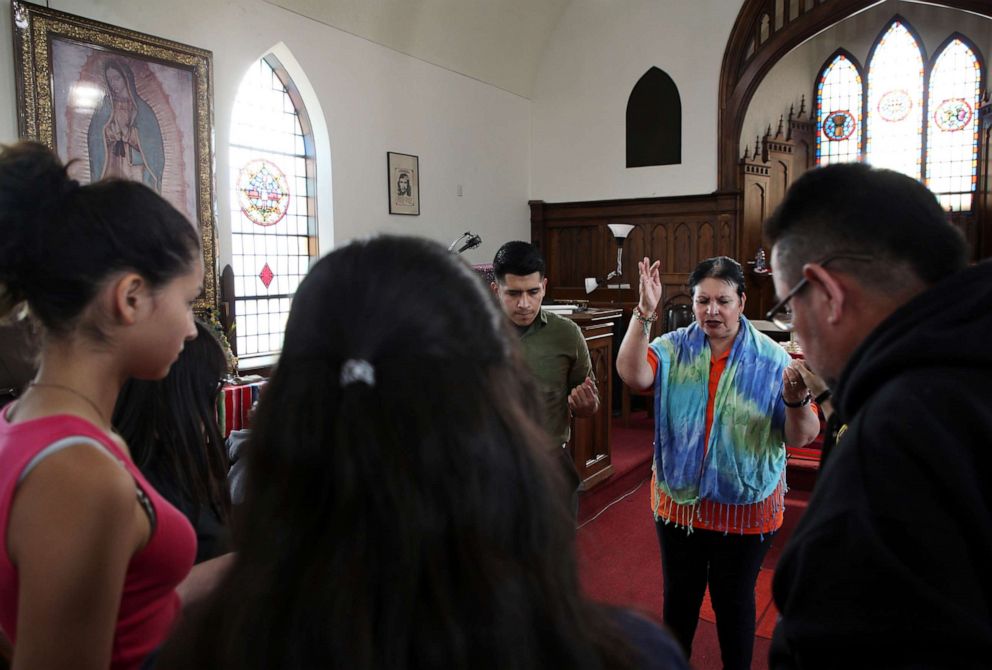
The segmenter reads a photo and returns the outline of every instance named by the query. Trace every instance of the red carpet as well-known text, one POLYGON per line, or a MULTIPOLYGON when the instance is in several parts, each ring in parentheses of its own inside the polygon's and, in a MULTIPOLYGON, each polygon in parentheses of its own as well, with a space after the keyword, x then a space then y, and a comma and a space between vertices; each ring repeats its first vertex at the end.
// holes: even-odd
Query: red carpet
POLYGON ((583 523, 621 495, 633 489, 646 477, 650 476, 651 460, 653 456, 652 439, 653 421, 642 413, 631 417, 629 429, 620 420, 614 420, 611 427, 612 439, 611 462, 614 468, 614 474, 591 490, 582 493, 580 500, 579 523, 583 523))
MULTIPOLYGON (((645 419, 631 421, 631 429, 625 429, 620 421, 614 421, 612 451, 615 474, 591 491, 583 493, 580 502, 580 527, 577 538, 580 577, 584 591, 594 600, 635 609, 660 622, 662 603, 662 579, 660 555, 650 504, 651 422, 645 419)), ((784 526, 775 538, 761 570, 756 587, 756 607, 757 621, 753 668, 760 670, 766 669, 769 642, 777 617, 777 612, 771 598, 771 584, 775 566, 784 544, 805 508, 808 495, 807 482, 812 483, 814 472, 805 469, 793 478, 794 465, 790 459, 789 482, 794 488, 787 494, 784 526)), ((722 668, 712 609, 707 596, 701 611, 700 622, 693 645, 691 664, 697 670, 722 668)))

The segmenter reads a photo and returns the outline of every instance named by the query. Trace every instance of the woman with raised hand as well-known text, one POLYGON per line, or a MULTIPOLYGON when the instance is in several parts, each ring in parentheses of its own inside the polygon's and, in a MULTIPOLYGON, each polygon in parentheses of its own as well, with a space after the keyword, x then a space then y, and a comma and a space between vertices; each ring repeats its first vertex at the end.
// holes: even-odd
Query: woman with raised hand
POLYGON ((617 370, 623 381, 636 390, 654 389, 655 423, 652 504, 660 545, 664 580, 663 617, 689 657, 704 594, 709 586, 724 669, 741 670, 751 667, 755 627, 755 582, 773 535, 783 523, 786 454, 785 443, 801 446, 816 438, 820 422, 809 407, 811 396, 795 364, 778 344, 758 331, 743 314, 746 298, 742 266, 726 256, 702 260, 689 276, 695 322, 649 341, 648 334, 661 298, 660 262, 640 261, 639 301, 617 356, 617 370))
POLYGON ((111 416, 119 390, 129 377, 152 379, 164 377, 188 340, 196 335, 191 307, 201 290, 204 273, 197 230, 165 200, 140 183, 114 179, 83 186, 70 179, 55 155, 43 145, 27 142, 0 149, 0 314, 28 314, 40 324, 42 339, 38 373, 19 399, 0 410, 0 526, 6 539, 0 551, 0 626, 14 643, 13 668, 137 669, 167 635, 181 606, 176 588, 191 570, 196 541, 187 519, 160 497, 135 467, 125 443, 112 431, 111 416))
POLYGON ((540 407, 506 320, 476 273, 455 255, 428 240, 386 236, 351 243, 322 258, 304 279, 293 301, 280 360, 259 404, 244 456, 247 462, 243 523, 234 523, 236 556, 230 571, 199 612, 192 612, 160 656, 159 668, 261 669, 286 668, 413 669, 686 668, 674 642, 661 629, 634 614, 595 606, 580 595, 574 552, 574 524, 563 500, 549 437, 541 428, 540 407))

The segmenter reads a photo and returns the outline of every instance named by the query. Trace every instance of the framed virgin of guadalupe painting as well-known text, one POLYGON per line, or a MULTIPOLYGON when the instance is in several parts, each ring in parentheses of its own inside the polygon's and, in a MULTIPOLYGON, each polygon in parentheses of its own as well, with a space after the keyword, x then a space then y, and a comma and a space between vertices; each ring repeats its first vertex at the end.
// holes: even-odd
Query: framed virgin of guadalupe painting
POLYGON ((211 145, 212 96, 211 89, 212 54, 208 51, 24 2, 12 2, 19 133, 22 138, 38 140, 55 150, 62 160, 70 164, 69 175, 83 184, 106 178, 123 178, 141 182, 171 202, 200 232, 205 265, 204 292, 196 305, 198 313, 217 306, 217 283, 211 145))

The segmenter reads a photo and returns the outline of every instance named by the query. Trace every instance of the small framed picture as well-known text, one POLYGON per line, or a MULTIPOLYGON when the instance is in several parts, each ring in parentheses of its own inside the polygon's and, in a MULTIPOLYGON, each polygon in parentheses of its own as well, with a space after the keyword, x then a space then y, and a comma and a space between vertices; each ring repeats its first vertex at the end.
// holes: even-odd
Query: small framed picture
POLYGON ((392 152, 387 152, 387 181, 389 197, 389 214, 420 215, 419 185, 419 160, 417 156, 392 152))

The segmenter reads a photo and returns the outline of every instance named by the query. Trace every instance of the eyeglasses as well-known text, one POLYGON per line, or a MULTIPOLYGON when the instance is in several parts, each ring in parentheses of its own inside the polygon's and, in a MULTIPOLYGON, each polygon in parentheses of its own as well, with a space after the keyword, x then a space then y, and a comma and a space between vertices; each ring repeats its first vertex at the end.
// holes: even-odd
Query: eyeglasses
MULTIPOLYGON (((765 319, 771 321, 780 329, 786 331, 793 331, 793 314, 789 303, 808 283, 808 279, 804 277, 789 290, 785 296, 766 313, 765 319)), ((875 259, 870 255, 847 254, 834 254, 816 263, 824 268, 829 263, 836 260, 849 260, 863 262, 871 262, 875 259)))

